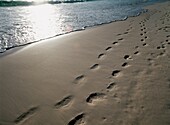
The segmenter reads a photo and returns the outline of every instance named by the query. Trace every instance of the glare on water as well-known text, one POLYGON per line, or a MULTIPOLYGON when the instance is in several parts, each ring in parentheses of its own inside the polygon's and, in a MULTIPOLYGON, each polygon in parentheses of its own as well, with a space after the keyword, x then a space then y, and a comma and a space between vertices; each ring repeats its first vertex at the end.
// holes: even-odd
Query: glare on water
POLYGON ((54 31, 58 30, 56 31, 58 32, 62 32, 59 30, 62 30, 60 25, 62 25, 62 19, 60 22, 60 15, 61 17, 60 10, 58 9, 56 14, 56 7, 55 9, 52 5, 46 4, 45 5, 41 5, 34 7, 33 7, 28 10, 29 15, 27 16, 27 20, 29 20, 31 27, 32 25, 32 30, 35 34, 36 39, 37 38, 41 38, 42 36, 46 36, 48 34, 54 34, 55 36, 54 31), (56 24, 57 21, 57 26, 56 24))

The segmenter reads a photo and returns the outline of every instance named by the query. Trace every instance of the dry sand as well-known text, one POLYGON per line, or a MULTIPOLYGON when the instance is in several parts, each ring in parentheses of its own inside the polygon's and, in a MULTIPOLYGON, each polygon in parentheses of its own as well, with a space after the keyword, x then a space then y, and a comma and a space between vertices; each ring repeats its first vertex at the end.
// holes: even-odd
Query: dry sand
POLYGON ((11 125, 15 124, 24 125, 170 125, 170 47, 170 2, 150 6, 148 12, 137 17, 130 18, 125 21, 121 21, 92 28, 82 31, 72 33, 62 36, 30 45, 12 53, 1 56, 0 61, 0 125, 11 125))

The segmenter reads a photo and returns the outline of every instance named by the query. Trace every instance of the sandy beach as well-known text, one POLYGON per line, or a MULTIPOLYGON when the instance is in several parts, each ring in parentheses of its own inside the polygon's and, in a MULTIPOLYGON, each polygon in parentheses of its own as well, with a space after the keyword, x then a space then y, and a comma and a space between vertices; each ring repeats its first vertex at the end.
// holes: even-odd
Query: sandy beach
POLYGON ((125 21, 119 21, 94 27, 60 36, 32 44, 24 47, 11 50, 1 55, 0 60, 0 125, 170 125, 170 36, 170 2, 160 3, 147 7, 148 12, 144 13, 137 17, 133 17, 129 18, 125 21))

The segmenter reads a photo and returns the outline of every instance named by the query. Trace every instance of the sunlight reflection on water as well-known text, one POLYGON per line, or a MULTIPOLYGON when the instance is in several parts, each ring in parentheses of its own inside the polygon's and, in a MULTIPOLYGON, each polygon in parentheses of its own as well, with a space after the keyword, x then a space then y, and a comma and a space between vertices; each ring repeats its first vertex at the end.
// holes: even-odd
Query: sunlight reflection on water
MULTIPOLYGON (((42 5, 14 8, 16 7, 10 8, 5 8, 7 12, 3 14, 2 21, 4 21, 5 22, 1 22, 0 27, 0 50, 3 51, 3 49, 17 46, 22 44, 26 44, 31 42, 38 41, 42 39, 44 39, 57 35, 72 31, 73 29, 71 25, 67 24, 65 20, 66 16, 60 11, 63 9, 62 6, 55 6, 48 4, 42 4, 42 5), (8 26, 2 26, 6 24, 8 26)), ((2 12, 3 11, 1 11, 0 16, 2 12)))
POLYGON ((60 20, 60 16, 61 16, 59 8, 56 12, 56 9, 58 8, 54 8, 54 6, 48 4, 44 5, 40 5, 35 7, 34 6, 30 8, 29 7, 28 14, 29 13, 27 17, 27 20, 29 20, 31 27, 32 25, 32 30, 35 34, 35 39, 41 38, 43 36, 55 35, 57 34, 53 31, 55 31, 62 33, 62 20, 60 20))
POLYGON ((128 16, 133 16, 138 14, 144 10, 139 5, 133 6, 130 4, 124 5, 126 4, 117 4, 109 0, 103 0, 105 1, 84 2, 80 3, 56 4, 45 4, 33 6, 27 6, 5 7, 0 7, 0 52, 4 51, 8 48, 10 48, 18 46, 23 45, 51 37, 66 33, 77 30, 84 29, 84 27, 93 26, 104 23, 110 22, 114 20, 121 20, 128 16))

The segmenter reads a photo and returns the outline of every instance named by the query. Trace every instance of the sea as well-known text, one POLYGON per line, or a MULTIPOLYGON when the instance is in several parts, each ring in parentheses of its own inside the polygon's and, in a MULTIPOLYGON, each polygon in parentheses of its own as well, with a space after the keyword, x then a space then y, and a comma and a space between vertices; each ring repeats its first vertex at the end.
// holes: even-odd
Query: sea
POLYGON ((47 39, 68 33, 80 30, 85 30, 86 28, 104 24, 116 21, 125 20, 129 17, 141 15, 139 14, 144 13, 148 10, 143 9, 145 6, 159 2, 163 2, 167 0, 66 0, 44 1, 36 0, 32 1, 16 0, 0 0, 0 53, 3 53, 10 49, 21 46, 27 45, 36 42, 40 42, 45 39, 47 39))

